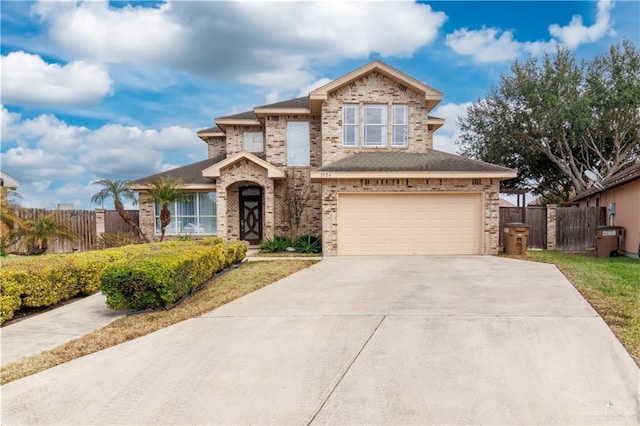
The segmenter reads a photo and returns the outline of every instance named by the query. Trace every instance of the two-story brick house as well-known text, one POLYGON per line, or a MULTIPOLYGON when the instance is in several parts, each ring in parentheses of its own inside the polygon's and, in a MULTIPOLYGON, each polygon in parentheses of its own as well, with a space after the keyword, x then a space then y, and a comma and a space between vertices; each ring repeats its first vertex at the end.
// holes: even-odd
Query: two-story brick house
POLYGON ((250 111, 215 119, 216 127, 199 131, 198 136, 208 144, 209 159, 131 182, 131 187, 140 192, 140 226, 149 235, 159 235, 159 209, 143 190, 154 177, 170 175, 181 178, 191 197, 172 206, 174 219, 167 230, 168 234, 215 234, 222 237, 243 239, 255 244, 273 235, 289 235, 292 226, 298 227, 297 234, 322 234, 324 255, 409 254, 494 254, 498 248, 499 182, 517 176, 514 170, 433 150, 433 134, 445 121, 428 114, 442 100, 442 93, 379 61, 374 61, 311 92, 308 96, 258 107, 250 111), (305 208, 296 210, 300 221, 292 223, 291 194, 304 194, 305 208))

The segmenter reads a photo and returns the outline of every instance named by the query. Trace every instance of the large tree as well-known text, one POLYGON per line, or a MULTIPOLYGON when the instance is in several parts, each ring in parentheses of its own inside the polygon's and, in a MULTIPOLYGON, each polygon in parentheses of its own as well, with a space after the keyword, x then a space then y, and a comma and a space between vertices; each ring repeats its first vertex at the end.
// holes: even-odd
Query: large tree
POLYGON ((135 205, 137 201, 134 191, 126 187, 128 181, 106 179, 102 179, 93 182, 93 185, 102 186, 101 190, 92 196, 91 201, 95 203, 103 204, 106 199, 113 198, 116 211, 123 220, 136 230, 139 236, 143 241, 148 243, 149 241, 145 234, 144 234, 136 221, 132 219, 128 213, 124 208, 122 200, 127 200, 131 202, 135 205))
POLYGON ((518 179, 505 183, 509 186, 533 186, 535 192, 550 199, 566 199, 588 188, 591 182, 583 176, 586 170, 595 170, 605 179, 637 161, 640 155, 640 55, 633 43, 625 39, 621 44, 613 45, 607 54, 600 55, 591 61, 578 63, 573 53, 565 48, 558 48, 555 55, 546 55, 540 60, 532 57, 523 63, 515 62, 511 69, 511 75, 502 76, 499 85, 491 89, 487 97, 468 108, 467 116, 459 121, 461 134, 457 142, 463 155, 519 169, 518 179))

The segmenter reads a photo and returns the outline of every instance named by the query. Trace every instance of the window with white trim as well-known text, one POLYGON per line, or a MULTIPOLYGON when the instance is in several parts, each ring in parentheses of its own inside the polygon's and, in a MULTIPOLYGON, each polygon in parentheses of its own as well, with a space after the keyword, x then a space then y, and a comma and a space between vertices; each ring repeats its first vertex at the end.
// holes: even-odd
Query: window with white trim
POLYGON ((243 150, 253 153, 260 153, 264 151, 263 134, 262 132, 243 132, 243 150))
MULTIPOLYGON (((169 210, 171 214, 171 221, 166 228, 166 235, 179 235, 183 234, 204 235, 213 235, 217 234, 217 196, 216 192, 193 192, 188 194, 186 198, 169 204, 169 210)), ((157 201, 155 204, 155 235, 161 235, 161 226, 160 215, 162 207, 157 201)))
POLYGON ((408 146, 408 105, 392 105, 392 146, 408 146))
POLYGON ((343 146, 359 146, 359 104, 343 104, 343 146))
POLYGON ((387 105, 367 104, 369 105, 364 105, 364 146, 387 146, 387 105))
POLYGON ((287 166, 310 166, 310 149, 309 126, 309 122, 303 121, 291 121, 287 123, 287 166))

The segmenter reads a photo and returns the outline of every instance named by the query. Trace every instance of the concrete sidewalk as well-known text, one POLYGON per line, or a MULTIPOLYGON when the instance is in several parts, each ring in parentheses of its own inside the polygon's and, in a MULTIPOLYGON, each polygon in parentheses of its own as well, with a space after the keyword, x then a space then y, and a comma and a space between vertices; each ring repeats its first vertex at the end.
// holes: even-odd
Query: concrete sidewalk
POLYGON ((24 319, 4 327, 0 328, 1 356, 1 365, 16 361, 24 357, 36 354, 56 347, 106 325, 118 318, 126 315, 130 311, 112 311, 105 304, 106 297, 99 292, 85 298, 66 304, 62 306, 24 319))

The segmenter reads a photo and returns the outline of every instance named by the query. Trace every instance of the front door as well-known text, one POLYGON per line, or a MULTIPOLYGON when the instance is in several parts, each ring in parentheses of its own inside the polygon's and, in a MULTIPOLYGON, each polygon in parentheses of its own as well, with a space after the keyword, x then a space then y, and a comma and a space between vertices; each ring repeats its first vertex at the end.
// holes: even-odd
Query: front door
POLYGON ((260 244, 262 240, 262 191, 261 187, 249 186, 247 187, 241 187, 239 191, 240 219, 240 239, 248 242, 252 245, 260 244))

